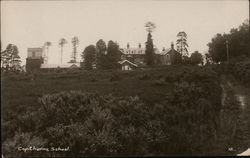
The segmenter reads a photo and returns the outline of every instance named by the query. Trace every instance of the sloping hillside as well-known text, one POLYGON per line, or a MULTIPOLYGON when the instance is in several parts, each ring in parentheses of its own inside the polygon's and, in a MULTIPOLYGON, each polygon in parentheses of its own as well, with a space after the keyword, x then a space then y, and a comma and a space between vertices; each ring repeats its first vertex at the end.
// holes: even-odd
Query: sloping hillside
MULTIPOLYGON (((219 125, 221 104, 221 90, 219 77, 214 71, 209 68, 196 66, 168 66, 151 69, 126 72, 68 72, 51 74, 42 74, 32 75, 24 74, 20 75, 10 74, 4 76, 3 108, 5 112, 3 116, 4 142, 4 152, 10 156, 30 156, 30 152, 24 153, 21 151, 18 152, 11 150, 21 144, 26 147, 31 142, 34 144, 42 144, 45 146, 57 145, 69 146, 72 151, 59 153, 54 156, 87 155, 200 155, 214 154, 214 146, 217 135, 219 125), (69 129, 78 131, 77 133, 68 131, 69 129)), ((47 156, 48 153, 41 152, 40 156, 47 156)))

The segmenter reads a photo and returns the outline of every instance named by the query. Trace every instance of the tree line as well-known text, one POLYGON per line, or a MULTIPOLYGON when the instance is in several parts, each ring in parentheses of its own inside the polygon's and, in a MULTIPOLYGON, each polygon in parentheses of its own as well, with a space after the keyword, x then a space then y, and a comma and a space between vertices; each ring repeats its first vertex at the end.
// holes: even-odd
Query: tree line
POLYGON ((242 56, 250 57, 250 43, 249 24, 249 20, 245 20, 238 28, 232 28, 229 33, 225 33, 223 34, 217 33, 208 44, 209 49, 207 54, 206 55, 207 58, 216 63, 221 62, 225 62, 228 58, 229 60, 242 56), (228 52, 228 57, 227 54, 227 50, 228 52), (228 43, 228 48, 227 46, 228 43))
POLYGON ((118 66, 118 61, 120 60, 122 53, 120 49, 119 50, 119 45, 115 42, 111 40, 108 42, 108 46, 101 38, 96 44, 97 45, 90 45, 85 48, 81 55, 84 60, 83 63, 84 63, 84 67, 86 70, 99 69, 97 70, 112 69, 117 69, 119 65, 118 66))
MULTIPOLYGON (((250 56, 250 48, 249 25, 249 20, 245 20, 242 25, 237 28, 232 28, 229 33, 219 34, 221 33, 216 34, 208 44, 207 44, 209 48, 208 53, 205 54, 205 59, 206 63, 214 63, 223 62, 230 59, 242 56, 250 56)), ((100 70, 103 69, 116 69, 118 66, 118 61, 120 60, 122 53, 117 43, 111 40, 108 42, 108 46, 101 38, 95 45, 91 45, 87 46, 81 54, 81 56, 84 61, 84 66, 86 70, 90 70, 95 68, 100 70)), ((188 53, 188 48, 187 35, 183 30, 177 34, 177 39, 176 44, 178 53, 174 54, 172 64, 203 64, 203 58, 202 54, 197 51, 193 52, 189 58, 188 53)), ((8 44, 5 50, 1 50, 1 70, 4 71, 20 71, 21 67, 20 64, 21 62, 18 49, 16 45, 12 44, 8 44)), ((155 24, 151 22, 147 22, 145 26, 147 33, 148 31, 147 40, 145 43, 145 48, 146 46, 144 61, 147 66, 152 66, 157 64, 154 50, 154 46, 152 37, 152 33, 156 28, 155 24)), ((72 39, 73 50, 70 62, 75 64, 77 53, 77 48, 79 44, 79 40, 75 35, 72 39)), ((58 41, 61 48, 61 64, 62 62, 63 46, 67 43, 67 39, 62 38, 58 41)), ((46 49, 47 57, 49 52, 49 47, 53 44, 47 40, 42 48, 46 49)), ((45 63, 47 63, 48 58, 45 59, 45 63)))

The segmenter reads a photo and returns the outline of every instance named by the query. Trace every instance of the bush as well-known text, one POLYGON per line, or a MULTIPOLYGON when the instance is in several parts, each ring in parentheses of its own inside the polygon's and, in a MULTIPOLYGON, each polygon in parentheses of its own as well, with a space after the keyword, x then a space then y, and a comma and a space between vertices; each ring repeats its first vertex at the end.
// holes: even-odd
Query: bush
POLYGON ((162 86, 162 85, 166 85, 167 84, 164 78, 163 77, 158 79, 157 79, 153 81, 153 85, 162 86))
POLYGON ((137 77, 139 78, 137 79, 142 80, 146 80, 150 79, 150 76, 147 74, 143 74, 137 77))
MULTIPOLYGON (((14 147, 18 145, 28 146, 33 138, 39 142, 43 142, 46 147, 69 147, 71 151, 67 152, 57 153, 57 156, 73 156, 87 155, 91 156, 104 155, 136 155, 189 154, 199 153, 202 148, 204 148, 203 142, 211 138, 215 129, 213 122, 216 121, 216 109, 213 104, 203 97, 205 97, 200 88, 186 82, 175 84, 175 90, 172 96, 166 96, 166 103, 149 106, 142 102, 137 96, 133 97, 121 98, 110 95, 101 96, 97 94, 89 93, 84 93, 77 91, 62 92, 50 95, 46 95, 39 99, 39 108, 35 110, 35 114, 24 116, 19 119, 31 125, 34 124, 33 135, 22 134, 25 129, 15 134, 14 138, 5 141, 5 150, 7 155, 12 155, 16 152, 10 152, 10 143, 14 147), (14 143, 20 135, 29 141, 14 143), (197 136, 201 137, 197 140, 197 136), (186 94, 192 94, 191 96, 186 94)), ((26 157, 33 154, 30 152, 26 152, 26 157)), ((42 156, 47 153, 41 153, 42 156)))
POLYGON ((250 86, 250 60, 248 57, 248 60, 243 61, 239 62, 235 62, 231 63, 230 64, 228 69, 231 74, 233 74, 234 77, 247 86, 250 86))
POLYGON ((116 81, 120 81, 121 79, 121 77, 117 74, 112 74, 111 78, 110 79, 111 82, 116 81))
MULTIPOLYGON (((151 102, 146 103, 138 97, 120 97, 109 95, 101 95, 93 93, 84 93, 80 91, 65 91, 53 94, 49 94, 42 96, 39 100, 38 104, 30 105, 17 106, 8 113, 5 113, 4 127, 5 131, 4 146, 5 156, 19 156, 19 153, 12 149, 20 145, 29 145, 29 143, 20 142, 19 144, 13 142, 21 135, 31 141, 34 139, 43 142, 45 147, 69 147, 70 151, 66 152, 50 153, 53 156, 63 157, 61 156, 116 156, 123 155, 129 156, 146 155, 204 155, 213 149, 214 140, 218 125, 219 112, 221 107, 221 91, 217 74, 213 71, 206 68, 186 66, 184 67, 176 66, 174 67, 151 70, 148 76, 142 73, 137 76, 144 78, 150 77, 149 85, 143 85, 148 87, 141 89, 135 94, 144 93, 150 88, 151 93, 144 96, 144 98, 154 99, 161 95, 157 103, 151 102), (160 86, 150 85, 153 81, 156 84, 163 85, 167 84, 170 86, 160 86), (8 144, 13 144, 11 148, 8 144)), ((117 80, 132 74, 110 72, 104 74, 100 72, 99 77, 117 81, 117 80)), ((24 156, 32 156, 33 153, 37 156, 46 156, 47 153, 35 153, 27 152, 24 156)), ((86 73, 86 81, 89 81, 92 73, 86 73)), ((133 79, 137 83, 141 82, 133 79)), ((129 95, 131 91, 126 91, 129 95)), ((122 96, 125 96, 123 91, 122 96)))

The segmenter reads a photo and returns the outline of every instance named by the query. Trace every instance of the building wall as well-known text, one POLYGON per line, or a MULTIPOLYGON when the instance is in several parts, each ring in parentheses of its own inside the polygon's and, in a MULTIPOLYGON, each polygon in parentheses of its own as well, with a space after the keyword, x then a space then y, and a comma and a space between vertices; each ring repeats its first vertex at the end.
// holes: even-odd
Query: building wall
POLYGON ((28 51, 27 57, 29 58, 38 59, 43 57, 43 49, 41 48, 28 48, 27 53, 28 51))
POLYGON ((145 54, 145 48, 123 48, 123 53, 126 54, 145 54))
POLYGON ((171 65, 171 58, 170 54, 164 54, 166 55, 162 55, 162 64, 165 65, 171 65))
POLYGON ((131 65, 127 64, 123 64, 122 66, 122 70, 133 70, 133 67, 131 65))
POLYGON ((26 58, 26 71, 29 72, 39 71, 42 63, 43 63, 43 59, 42 58, 38 59, 26 58))
POLYGON ((173 63, 174 57, 174 56, 179 54, 177 54, 178 52, 176 50, 172 49, 166 53, 159 55, 158 56, 158 61, 160 64, 158 65, 171 65, 173 63))
POLYGON ((123 62, 125 63, 119 64, 120 66, 119 67, 120 69, 125 71, 128 70, 133 70, 137 68, 137 67, 127 62, 123 62))

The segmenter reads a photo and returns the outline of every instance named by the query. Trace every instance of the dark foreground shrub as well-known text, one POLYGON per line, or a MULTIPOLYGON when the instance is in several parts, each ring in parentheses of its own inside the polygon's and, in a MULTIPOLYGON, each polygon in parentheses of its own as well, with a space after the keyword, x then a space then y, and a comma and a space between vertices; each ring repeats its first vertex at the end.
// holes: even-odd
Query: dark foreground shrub
POLYGON ((229 67, 229 71, 234 77, 247 86, 250 86, 250 60, 248 57, 248 60, 240 62, 235 62, 230 64, 229 67))
POLYGON ((173 96, 166 96, 167 101, 163 104, 158 104, 154 106, 150 106, 146 105, 137 97, 118 98, 111 95, 99 96, 101 95, 90 93, 84 93, 77 91, 62 92, 50 95, 46 95, 39 99, 39 108, 35 110, 35 114, 27 115, 32 112, 30 110, 19 119, 25 119, 26 123, 33 122, 35 126, 32 130, 22 129, 15 134, 13 138, 8 139, 3 143, 4 147, 3 151, 6 156, 31 156, 35 154, 37 156, 70 156, 133 155, 167 155, 202 154, 201 150, 206 149, 201 142, 212 140, 212 136, 214 135, 216 115, 212 103, 205 99, 196 99, 195 94, 199 94, 196 88, 186 82, 176 86, 176 90, 173 96), (15 150, 20 146, 24 147, 35 146, 42 146, 50 149, 59 147, 64 148, 69 148, 69 150, 64 152, 42 151, 37 152, 33 151, 27 151, 27 152, 15 150), (194 95, 191 97, 185 96, 188 92, 194 95))
MULTIPOLYGON (((26 152, 14 150, 20 146, 26 147, 32 145, 38 145, 40 141, 43 146, 48 148, 57 147, 65 148, 69 147, 69 151, 65 152, 49 152, 49 156, 110 156, 123 155, 127 156, 150 155, 205 155, 213 150, 213 146, 217 133, 219 113, 221 106, 221 90, 216 74, 212 71, 198 67, 176 67, 167 71, 164 69, 155 70, 156 72, 150 76, 150 81, 160 80, 159 86, 149 85, 150 88, 155 88, 160 89, 169 88, 169 93, 157 93, 163 97, 157 104, 146 104, 137 97, 115 97, 111 95, 102 95, 90 93, 84 93, 80 91, 67 91, 53 94, 45 95, 39 99, 39 102, 37 106, 27 105, 21 106, 21 110, 17 108, 5 117, 4 126, 4 135, 8 138, 4 138, 3 147, 4 156, 48 156, 48 152, 26 152), (22 141, 18 138, 24 138, 28 141, 22 141), (35 144, 26 143, 29 142, 39 142, 35 144), (160 86, 166 84, 170 86, 160 86)), ((155 96, 147 95, 150 99, 155 96)), ((118 73, 120 76, 127 75, 118 73)), ((149 84, 152 82, 144 81, 149 84)))

